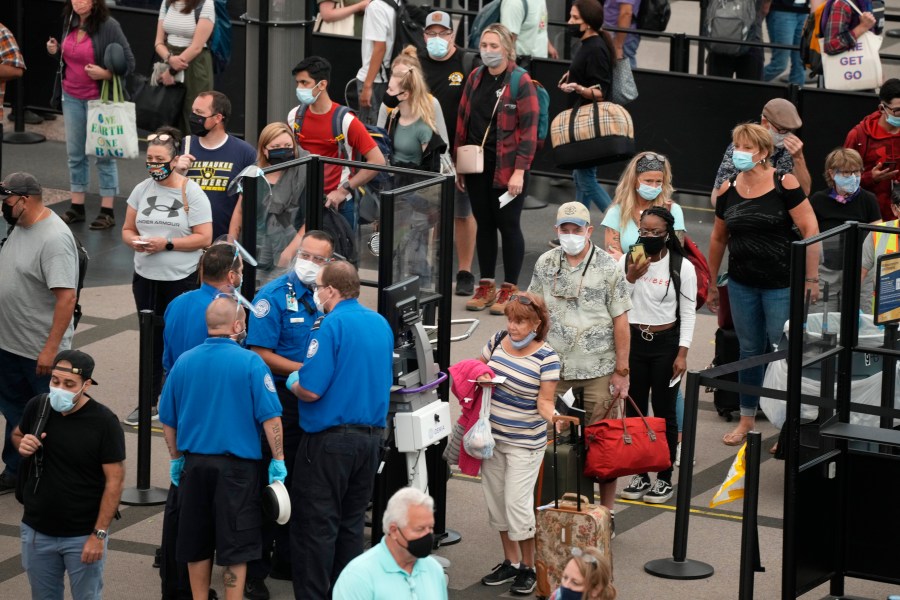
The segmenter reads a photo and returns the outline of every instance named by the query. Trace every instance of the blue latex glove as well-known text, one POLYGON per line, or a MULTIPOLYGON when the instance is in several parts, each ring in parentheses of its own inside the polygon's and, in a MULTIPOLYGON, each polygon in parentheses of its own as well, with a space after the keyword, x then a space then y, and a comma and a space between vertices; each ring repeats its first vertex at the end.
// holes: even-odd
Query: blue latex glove
POLYGON ((299 381, 299 371, 293 371, 288 377, 286 381, 287 390, 292 391, 293 385, 299 381))
POLYGON ((272 459, 268 468, 269 482, 270 485, 276 481, 284 482, 287 475, 287 469, 284 460, 272 459))
POLYGON ((180 458, 170 460, 170 477, 171 481, 175 486, 179 486, 181 477, 184 468, 185 456, 178 457, 180 458))

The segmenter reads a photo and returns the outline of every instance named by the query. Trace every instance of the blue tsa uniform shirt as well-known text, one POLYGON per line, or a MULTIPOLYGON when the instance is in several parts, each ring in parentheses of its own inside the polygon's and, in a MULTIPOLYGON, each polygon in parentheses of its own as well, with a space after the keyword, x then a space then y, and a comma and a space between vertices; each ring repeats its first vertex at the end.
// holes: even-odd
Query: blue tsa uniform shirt
MULTIPOLYGON (((295 273, 292 271, 273 280, 260 289, 254 299, 254 311, 250 320, 246 345, 270 349, 280 356, 296 362, 304 362, 310 339, 310 332, 315 322, 322 314, 316 310, 312 291, 300 282, 295 273)), ((286 377, 275 375, 276 381, 283 381, 286 377)))
POLYGON ((261 424, 269 419, 281 416, 282 410, 270 370, 256 353, 242 348, 233 340, 225 338, 208 338, 203 344, 184 353, 175 363, 167 378, 159 404, 159 416, 162 423, 177 430, 177 448, 183 452, 213 455, 230 455, 247 459, 261 459, 261 424))
POLYGON ((385 427, 393 374, 392 365, 394 338, 387 321, 379 314, 359 304, 355 298, 340 301, 322 321, 316 336, 310 343, 299 376, 300 386, 320 396, 316 402, 299 402, 300 419, 305 432, 315 433, 340 425, 354 425, 385 427))
POLYGON ((220 292, 214 287, 204 283, 199 289, 184 293, 173 300, 166 309, 164 317, 165 326, 163 334, 164 340, 163 367, 166 374, 170 371, 175 362, 184 352, 200 345, 208 338, 208 332, 205 316, 206 310, 212 301, 220 292))

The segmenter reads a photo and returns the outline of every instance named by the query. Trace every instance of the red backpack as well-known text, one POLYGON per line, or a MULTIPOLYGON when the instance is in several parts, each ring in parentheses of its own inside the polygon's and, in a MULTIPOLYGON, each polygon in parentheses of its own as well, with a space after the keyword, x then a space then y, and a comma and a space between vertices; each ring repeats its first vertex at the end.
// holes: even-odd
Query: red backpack
MULTIPOLYGON (((698 247, 689 236, 685 235, 682 243, 687 259, 693 264, 696 273, 697 285, 696 308, 699 309, 706 303, 711 278, 711 274, 705 257, 698 247)), ((681 256, 673 252, 670 261, 670 273, 675 286, 677 296, 680 302, 680 291, 681 281, 680 277, 681 263, 681 256)))

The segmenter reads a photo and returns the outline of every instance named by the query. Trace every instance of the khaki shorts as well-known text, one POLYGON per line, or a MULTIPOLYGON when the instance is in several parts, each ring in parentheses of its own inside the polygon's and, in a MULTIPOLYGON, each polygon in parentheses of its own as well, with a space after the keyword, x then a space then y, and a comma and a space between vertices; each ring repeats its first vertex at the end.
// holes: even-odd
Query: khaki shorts
POLYGON ((609 389, 610 375, 596 378, 583 380, 560 380, 556 389, 556 395, 562 395, 571 388, 584 388, 584 408, 588 417, 587 426, 605 418, 620 418, 622 414, 622 403, 620 402, 610 410, 612 403, 612 396, 609 389))
POLYGON ((521 541, 534 538, 536 525, 534 509, 535 487, 545 453, 545 449, 530 450, 501 442, 495 446, 492 458, 482 461, 481 468, 482 487, 488 511, 490 525, 497 531, 507 532, 511 541, 521 541))

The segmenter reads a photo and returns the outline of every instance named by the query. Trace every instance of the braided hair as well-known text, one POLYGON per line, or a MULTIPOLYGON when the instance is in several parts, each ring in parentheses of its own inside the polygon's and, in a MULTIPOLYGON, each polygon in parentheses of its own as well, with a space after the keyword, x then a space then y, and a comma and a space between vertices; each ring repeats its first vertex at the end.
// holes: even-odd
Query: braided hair
MULTIPOLYGON (((681 256, 683 260, 687 260, 687 255, 681 243, 675 233, 674 225, 675 221, 674 217, 668 209, 662 206, 652 206, 641 213, 641 221, 646 216, 655 216, 663 220, 666 225, 667 239, 664 247, 671 253, 677 254, 681 256)), ((665 291, 664 299, 667 295, 672 281, 672 276, 670 278, 665 291)), ((670 274, 673 267, 673 262, 670 256, 670 274)), ((680 272, 678 275, 680 281, 680 272)))

